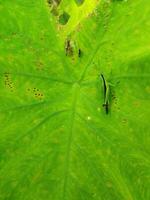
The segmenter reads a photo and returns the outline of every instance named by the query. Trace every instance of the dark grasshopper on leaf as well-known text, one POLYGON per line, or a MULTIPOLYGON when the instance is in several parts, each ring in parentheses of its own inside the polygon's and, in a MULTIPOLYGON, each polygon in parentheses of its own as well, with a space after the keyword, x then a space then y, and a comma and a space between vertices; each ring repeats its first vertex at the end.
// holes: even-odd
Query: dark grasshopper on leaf
POLYGON ((78 51, 78 57, 80 58, 82 56, 82 52, 80 48, 78 51))
POLYGON ((104 93, 104 100, 103 107, 105 107, 106 114, 110 113, 109 112, 109 107, 110 107, 109 103, 110 89, 109 84, 105 79, 102 73, 101 76, 103 81, 104 93))

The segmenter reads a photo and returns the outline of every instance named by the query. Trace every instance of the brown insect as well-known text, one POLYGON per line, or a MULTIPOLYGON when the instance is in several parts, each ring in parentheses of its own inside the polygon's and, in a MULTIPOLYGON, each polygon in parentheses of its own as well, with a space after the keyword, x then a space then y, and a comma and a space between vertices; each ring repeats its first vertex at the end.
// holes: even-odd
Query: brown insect
POLYGON ((68 38, 66 41, 65 48, 66 56, 73 56, 73 47, 71 46, 71 42, 68 38))

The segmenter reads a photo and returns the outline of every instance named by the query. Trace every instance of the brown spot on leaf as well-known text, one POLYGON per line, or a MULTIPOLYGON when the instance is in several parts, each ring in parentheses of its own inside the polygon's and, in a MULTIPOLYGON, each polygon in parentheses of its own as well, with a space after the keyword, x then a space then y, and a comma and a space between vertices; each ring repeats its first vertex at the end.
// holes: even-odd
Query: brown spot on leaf
POLYGON ((11 74, 9 72, 5 72, 4 75, 4 83, 7 89, 9 89, 12 93, 13 91, 13 87, 14 89, 13 83, 11 78, 11 74))

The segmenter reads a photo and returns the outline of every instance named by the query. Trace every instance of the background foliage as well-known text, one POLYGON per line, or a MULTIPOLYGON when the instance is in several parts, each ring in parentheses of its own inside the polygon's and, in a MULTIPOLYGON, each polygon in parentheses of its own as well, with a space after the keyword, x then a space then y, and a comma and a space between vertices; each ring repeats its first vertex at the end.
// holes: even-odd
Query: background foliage
POLYGON ((4 0, 0 0, 0 136, 0 200, 43 200, 47 199, 58 200, 150 200, 149 185, 149 163, 149 121, 150 111, 149 107, 150 99, 150 33, 150 0, 68 0, 4 0), (107 116, 103 107, 103 85, 100 76, 101 72, 111 84, 110 105, 109 113, 107 116))

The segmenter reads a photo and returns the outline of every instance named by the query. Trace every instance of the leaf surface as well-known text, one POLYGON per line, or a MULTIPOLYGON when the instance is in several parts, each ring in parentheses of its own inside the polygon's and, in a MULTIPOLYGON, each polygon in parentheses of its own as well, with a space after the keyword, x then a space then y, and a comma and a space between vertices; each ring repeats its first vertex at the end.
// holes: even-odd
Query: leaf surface
POLYGON ((80 6, 73 0, 69 1, 63 0, 54 5, 42 0, 37 1, 33 0, 19 1, 21 0, 4 1, 0 0, 0 127, 0 200, 42 200, 46 199, 61 200, 150 200, 149 185, 150 164, 149 153, 149 121, 150 111, 149 107, 150 97, 150 48, 149 44, 150 36, 150 4, 148 0, 100 1, 84 1, 80 6), (110 86, 110 102, 109 113, 105 114, 103 83, 99 74, 103 75, 110 86), (65 25, 60 23, 59 18, 65 11, 68 17, 65 25), (52 6, 56 9, 54 14, 52 6), (69 42, 70 46, 66 46, 69 42))

